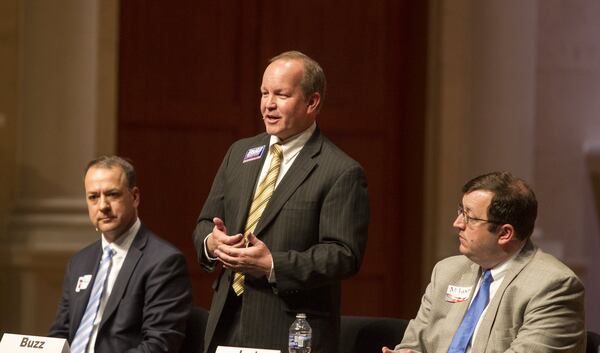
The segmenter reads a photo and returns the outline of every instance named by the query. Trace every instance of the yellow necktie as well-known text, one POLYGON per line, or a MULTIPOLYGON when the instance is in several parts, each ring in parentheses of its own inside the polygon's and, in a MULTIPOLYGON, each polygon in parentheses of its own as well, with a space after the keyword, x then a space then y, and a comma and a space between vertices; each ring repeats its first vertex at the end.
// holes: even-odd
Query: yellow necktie
MULTIPOLYGON (((271 146, 270 151, 272 157, 267 174, 258 187, 255 193, 253 201, 251 205, 245 228, 244 239, 248 247, 248 235, 253 232, 274 191, 276 182, 279 174, 283 155, 282 154, 281 145, 276 143, 271 146)), ((238 296, 244 292, 244 273, 235 272, 232 287, 238 296)))

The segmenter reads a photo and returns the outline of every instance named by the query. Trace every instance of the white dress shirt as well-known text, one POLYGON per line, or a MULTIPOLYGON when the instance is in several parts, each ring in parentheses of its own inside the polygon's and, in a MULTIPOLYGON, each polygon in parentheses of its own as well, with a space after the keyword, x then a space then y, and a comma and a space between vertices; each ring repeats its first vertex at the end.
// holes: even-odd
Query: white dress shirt
MULTIPOLYGON (((269 151, 272 144, 280 143, 282 151, 283 159, 275 186, 276 188, 289 169, 304 146, 316 129, 316 123, 313 123, 309 128, 285 141, 281 141, 277 136, 271 135, 269 145, 269 151)), ((256 186, 257 189, 258 186, 266 176, 272 159, 272 154, 268 153, 260 173, 256 186)))
MULTIPOLYGON (((500 287, 507 271, 514 262, 514 258, 522 251, 522 246, 521 249, 514 254, 510 258, 491 269, 491 274, 494 279, 490 285, 489 301, 485 308, 481 314, 478 321, 473 334, 471 342, 472 343, 476 339, 478 330, 482 320, 486 313, 489 305, 497 291, 500 287)), ((472 298, 475 298, 479 289, 481 285, 482 277, 480 277, 475 291, 472 298)), ((466 351, 466 353, 470 353, 472 344, 471 343, 466 351)))
POLYGON ((104 289, 104 293, 101 297, 98 310, 97 315, 94 321, 90 339, 86 353, 94 353, 94 348, 99 326, 109 297, 112 291, 114 284, 122 266, 125 258, 134 238, 138 231, 141 225, 139 217, 132 226, 121 236, 114 242, 109 243, 106 239, 103 233, 102 236, 102 250, 109 244, 115 252, 112 258, 112 263, 104 289))

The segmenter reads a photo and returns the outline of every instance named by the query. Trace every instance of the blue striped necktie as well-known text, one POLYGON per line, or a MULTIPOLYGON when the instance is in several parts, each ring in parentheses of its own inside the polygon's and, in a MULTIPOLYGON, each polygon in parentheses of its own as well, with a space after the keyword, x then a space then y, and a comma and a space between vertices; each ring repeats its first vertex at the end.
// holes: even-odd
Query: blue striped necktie
POLYGON ((71 345, 71 353, 81 353, 85 352, 92 332, 93 326, 98 310, 100 301, 104 292, 105 283, 109 273, 112 261, 112 258, 115 252, 108 244, 104 249, 104 253, 99 266, 86 309, 77 331, 71 345))
POLYGON ((480 317, 487 305, 489 300, 489 291, 491 282, 494 280, 490 270, 486 270, 483 274, 481 285, 477 294, 470 306, 453 338, 447 353, 462 353, 466 352, 468 346, 480 317))

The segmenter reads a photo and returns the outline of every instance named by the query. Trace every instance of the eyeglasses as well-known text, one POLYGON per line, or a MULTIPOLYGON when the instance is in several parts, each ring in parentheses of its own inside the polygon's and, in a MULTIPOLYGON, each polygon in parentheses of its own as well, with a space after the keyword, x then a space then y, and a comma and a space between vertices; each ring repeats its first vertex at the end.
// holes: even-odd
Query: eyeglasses
POLYGON ((495 224, 502 224, 503 222, 496 221, 492 220, 488 220, 474 217, 468 215, 462 206, 459 205, 457 211, 457 216, 462 216, 464 220, 465 224, 469 224, 473 221, 477 221, 495 224))

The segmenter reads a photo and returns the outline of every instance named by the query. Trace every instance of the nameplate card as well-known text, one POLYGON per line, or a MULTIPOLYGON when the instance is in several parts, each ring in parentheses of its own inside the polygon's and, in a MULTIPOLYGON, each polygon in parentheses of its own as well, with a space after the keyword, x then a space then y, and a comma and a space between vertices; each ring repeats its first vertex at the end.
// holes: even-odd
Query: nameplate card
POLYGON ((281 351, 279 350, 274 350, 262 349, 243 347, 218 346, 215 353, 281 353, 281 351))
POLYGON ((40 336, 26 335, 4 333, 4 334, 0 343, 0 353, 70 353, 70 349, 66 339, 40 336))

